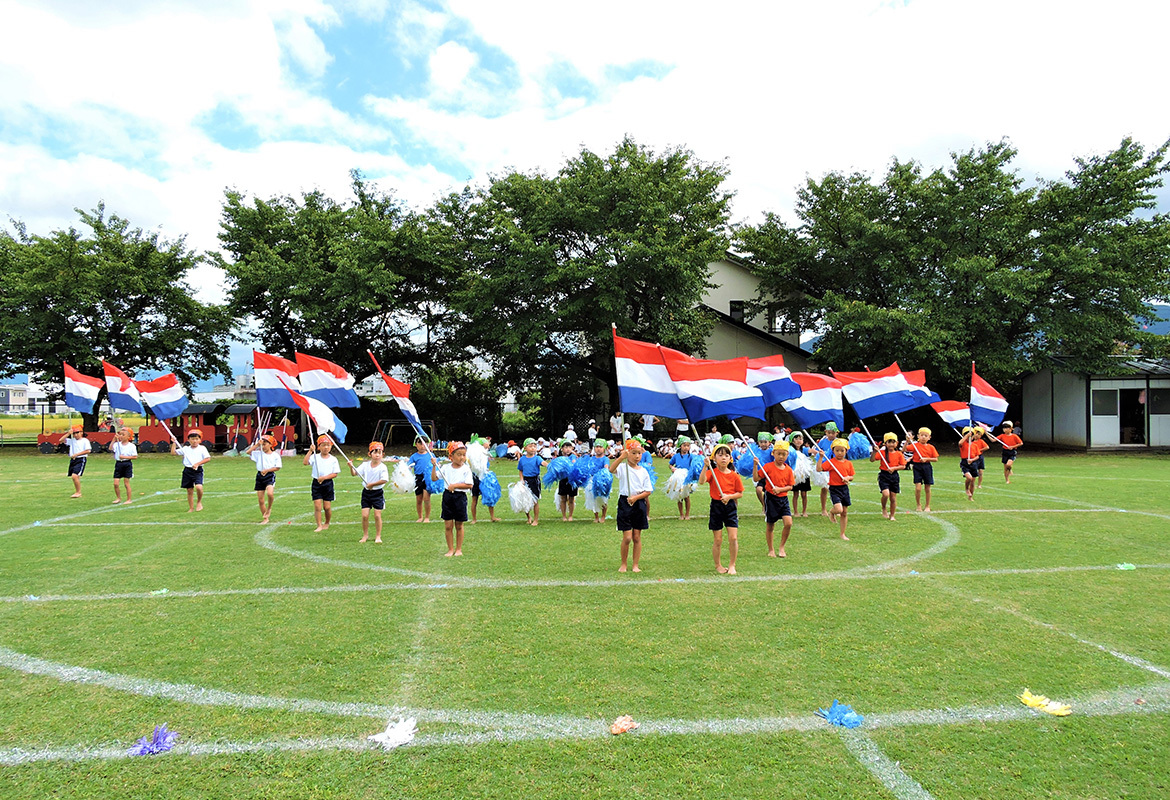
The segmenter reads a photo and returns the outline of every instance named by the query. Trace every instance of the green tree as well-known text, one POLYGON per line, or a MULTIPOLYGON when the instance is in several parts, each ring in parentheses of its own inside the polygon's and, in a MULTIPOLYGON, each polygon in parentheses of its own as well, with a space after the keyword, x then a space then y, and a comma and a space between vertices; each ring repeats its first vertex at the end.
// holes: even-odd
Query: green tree
POLYGON ((712 321, 695 309, 709 285, 708 264, 723 256, 728 243, 729 194, 722 189, 726 167, 699 162, 690 151, 678 148, 657 154, 627 138, 606 156, 583 150, 553 175, 514 172, 492 179, 486 187, 454 194, 435 204, 430 213, 437 258, 459 277, 450 300, 462 344, 489 365, 502 385, 518 390, 539 389, 550 414, 546 424, 595 412, 590 406, 599 384, 614 385, 611 324, 616 322, 620 335, 657 342, 691 352, 701 352, 712 321))
POLYGON ((1081 160, 1065 179, 1028 187, 1011 165, 1017 151, 1004 141, 953 155, 950 167, 925 173, 917 163, 894 161, 879 184, 860 174, 830 173, 819 181, 810 180, 798 191, 797 225, 789 226, 775 214, 737 232, 737 246, 750 255, 763 278, 760 300, 807 329, 823 330, 815 355, 819 363, 838 369, 856 369, 898 361, 906 368, 924 368, 939 388, 953 390, 967 384, 972 359, 993 384, 1011 386, 1022 372, 1042 367, 1047 354, 1066 355, 1073 370, 1109 371, 1116 341, 1147 348, 1159 344, 1135 322, 1149 317, 1149 303, 1170 294, 1170 223, 1164 215, 1149 213, 1166 168, 1167 144, 1149 153, 1128 138, 1108 156, 1081 160))
POLYGON ((239 191, 226 191, 219 239, 231 257, 221 262, 228 276, 230 309, 239 317, 248 319, 262 348, 291 359, 296 351, 325 357, 341 365, 359 380, 375 371, 365 351, 372 348, 385 370, 404 365, 435 365, 450 354, 442 345, 449 337, 443 315, 449 275, 427 255, 432 251, 427 230, 420 217, 403 208, 392 194, 379 192, 355 171, 352 175, 353 200, 340 204, 316 191, 303 194, 299 200, 291 197, 255 198, 250 204, 239 191))
POLYGON ((82 222, 91 232, 87 235, 73 228, 44 236, 30 235, 23 224, 15 224, 15 233, 0 232, 0 375, 27 372, 34 381, 61 384, 63 360, 84 374, 101 377, 103 358, 133 375, 146 370, 173 370, 185 385, 216 375, 230 377, 226 350, 235 325, 230 314, 221 306, 195 300, 192 270, 207 261, 206 256, 187 249, 184 240, 166 241, 156 233, 147 234, 99 205, 93 212, 78 211, 82 222))

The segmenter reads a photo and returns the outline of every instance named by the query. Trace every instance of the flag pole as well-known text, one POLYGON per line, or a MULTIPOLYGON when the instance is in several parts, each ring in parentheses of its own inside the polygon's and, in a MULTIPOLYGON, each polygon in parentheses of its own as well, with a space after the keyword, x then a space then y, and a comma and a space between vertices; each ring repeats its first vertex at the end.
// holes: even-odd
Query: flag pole
POLYGON ((881 448, 879 448, 875 438, 873 437, 865 423, 863 418, 859 417, 859 422, 861 425, 867 436, 879 454, 879 458, 887 470, 891 469, 889 464, 886 460, 881 448))
MULTIPOLYGON (((759 468, 765 479, 770 489, 775 490, 775 486, 764 469, 759 459, 751 449, 751 443, 748 441, 748 449, 752 452, 754 464, 759 468)), ((733 427, 742 440, 746 438, 738 426, 734 419, 729 418, 733 427)))
POLYGON ((910 441, 912 447, 920 459, 924 457, 918 449, 916 441, 911 441, 909 432, 897 413, 894 413, 894 416, 906 437, 907 441, 910 441))

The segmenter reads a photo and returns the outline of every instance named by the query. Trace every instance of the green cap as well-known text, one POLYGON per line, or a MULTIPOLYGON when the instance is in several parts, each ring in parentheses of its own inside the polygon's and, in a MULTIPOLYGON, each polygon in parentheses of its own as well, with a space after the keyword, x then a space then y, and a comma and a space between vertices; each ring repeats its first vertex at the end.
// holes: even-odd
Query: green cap
POLYGON ((525 439, 523 443, 523 447, 526 447, 531 444, 536 444, 536 440, 530 437, 525 439))
POLYGON ((680 435, 676 441, 676 447, 681 448, 682 445, 691 443, 692 440, 688 437, 684 435, 680 435))
POLYGON ((773 441, 773 435, 765 431, 760 431, 757 437, 758 442, 768 442, 773 441))
POLYGON ((826 424, 825 429, 827 431, 837 431, 839 430, 835 422, 830 421, 826 424))
POLYGON ((729 445, 734 442, 734 437, 730 434, 723 434, 718 441, 718 444, 724 444, 729 445))
POLYGON ((594 440, 594 448, 599 446, 604 447, 608 447, 608 441, 602 438, 598 438, 594 440))

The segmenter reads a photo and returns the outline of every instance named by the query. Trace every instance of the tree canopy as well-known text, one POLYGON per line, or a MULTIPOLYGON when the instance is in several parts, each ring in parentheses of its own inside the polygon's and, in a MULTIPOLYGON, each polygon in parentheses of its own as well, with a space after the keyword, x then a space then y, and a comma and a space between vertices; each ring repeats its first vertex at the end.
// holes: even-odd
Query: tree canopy
POLYGON ((60 384, 64 360, 84 374, 101 377, 103 357, 132 375, 145 370, 173 370, 185 385, 217 375, 230 376, 226 351, 235 323, 225 308, 194 299, 191 272, 207 258, 186 248, 184 240, 165 241, 156 233, 146 234, 100 204, 93 212, 78 211, 82 223, 91 231, 88 235, 73 228, 43 236, 29 235, 22 224, 15 224, 15 235, 0 230, 0 373, 10 375, 27 371, 35 381, 60 384))
POLYGON ((752 258, 763 279, 760 300, 801 325, 824 331, 815 351, 817 362, 840 370, 899 361, 906 368, 924 368, 943 385, 965 385, 973 358, 981 375, 995 383, 1011 385, 1022 371, 1044 367, 1047 354, 1064 356, 1069 369, 1108 373, 1118 348, 1160 349, 1160 339, 1142 331, 1139 322, 1151 316, 1149 303, 1170 296, 1170 218, 1150 212, 1166 171, 1167 143, 1147 154, 1141 145, 1127 139, 1107 155, 1079 159, 1064 179, 1028 186, 1011 165, 1017 151, 1004 141, 953 155, 949 168, 926 172, 916 163, 895 160, 879 183, 862 174, 831 173, 800 188, 796 211, 800 223, 791 227, 773 212, 760 224, 739 229, 736 244, 752 258))

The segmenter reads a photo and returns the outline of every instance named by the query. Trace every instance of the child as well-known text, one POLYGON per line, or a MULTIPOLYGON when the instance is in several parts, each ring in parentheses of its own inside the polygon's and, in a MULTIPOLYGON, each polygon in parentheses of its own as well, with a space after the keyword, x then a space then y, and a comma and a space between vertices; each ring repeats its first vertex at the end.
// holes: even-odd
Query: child
MULTIPOLYGON (((471 524, 477 524, 477 511, 480 500, 482 496, 481 485, 481 479, 473 471, 472 476, 471 504, 470 519, 471 524)), ((488 461, 490 466, 491 450, 491 446, 490 439, 479 437, 475 437, 473 433, 473 437, 468 444, 477 442, 482 445, 487 453, 488 461)), ((485 507, 488 508, 491 522, 499 521, 494 512, 494 506, 487 506, 485 502, 485 507)))
POLYGON ((845 438, 836 438, 831 445, 833 458, 820 463, 819 470, 829 472, 829 484, 828 491, 832 499, 831 520, 839 521, 841 540, 850 541, 846 534, 848 508, 851 504, 849 486, 855 475, 853 464, 845 458, 850 445, 845 438))
POLYGON ((900 476, 899 471, 907 468, 906 458, 898 448, 898 436, 892 432, 887 432, 883 437, 882 448, 874 451, 869 460, 880 462, 878 477, 878 484, 881 495, 882 517, 891 521, 895 520, 897 496, 900 492, 900 476))
POLYGON ((976 464, 978 479, 976 488, 981 488, 985 469, 985 462, 983 453, 991 448, 984 436, 987 431, 980 424, 976 423, 973 427, 973 444, 976 449, 976 464))
MULTIPOLYGON (((792 495, 791 508, 793 515, 807 518, 808 514, 807 510, 808 494, 811 489, 811 478, 806 478, 805 480, 795 485, 792 495), (801 513, 796 513, 799 504, 801 513)), ((797 452, 809 457, 811 451, 805 444, 803 432, 797 431, 791 434, 789 438, 790 446, 788 461, 790 467, 794 466, 797 452)))
POLYGON ((736 500, 742 496, 744 488, 742 480, 736 471, 731 469, 732 451, 729 445, 721 443, 715 446, 713 453, 714 467, 709 461, 700 478, 700 483, 709 483, 710 496, 709 527, 714 537, 712 553, 717 573, 736 575, 738 520, 736 500), (722 566, 721 557, 722 534, 724 528, 728 530, 730 566, 726 568, 722 566))
POLYGON ((317 526, 313 532, 321 532, 329 528, 331 521, 331 504, 335 498, 334 479, 341 473, 338 459, 331 454, 332 441, 327 435, 322 435, 317 438, 316 446, 311 446, 303 460, 303 465, 312 467, 311 497, 314 505, 314 515, 317 526))
POLYGON ((84 472, 88 456, 92 450, 91 443, 84 435, 82 425, 73 425, 67 442, 70 459, 67 476, 71 478, 76 491, 69 497, 74 498, 81 498, 81 478, 84 472))
POLYGON ((916 511, 930 513, 931 493, 931 488, 934 484, 932 464, 938 460, 937 450, 929 443, 931 436, 931 430, 926 427, 921 427, 918 432, 916 440, 908 440, 904 449, 904 454, 911 457, 911 464, 915 489, 916 511), (925 485, 925 506, 921 504, 923 487, 925 485))
POLYGON ((963 427, 959 447, 960 459, 959 466, 964 479, 965 492, 970 502, 974 500, 973 495, 978 475, 978 455, 979 451, 975 438, 975 433, 971 427, 963 427))
POLYGON ((183 462, 183 469, 180 487, 187 490, 189 508, 187 513, 203 511, 203 486, 204 478, 203 465, 210 460, 210 454, 202 443, 201 429, 195 428, 188 432, 186 445, 180 446, 176 440, 172 440, 171 453, 182 456, 183 462))
MULTIPOLYGON (((575 500, 579 490, 573 486, 569 478, 564 478, 559 481, 558 490, 558 495, 562 499, 562 522, 572 522, 575 508, 575 500)), ((566 438, 560 441, 560 455, 567 458, 574 463, 577 459, 574 450, 574 441, 566 438)))
POLYGON ((131 480, 133 476, 133 462, 138 456, 137 448, 133 442, 133 433, 129 427, 121 427, 118 432, 118 437, 111 448, 115 457, 113 480, 115 496, 114 504, 122 503, 119 487, 120 478, 125 489, 126 498, 125 503, 129 505, 132 501, 131 480))
MULTIPOLYGON (((677 451, 670 459, 669 464, 672 469, 690 469, 691 461, 691 439, 684 435, 680 435, 677 440, 677 451)), ((678 501, 679 521, 690 520, 691 508, 691 500, 689 494, 682 500, 678 501)))
MULTIPOLYGON (((608 510, 608 496, 599 496, 595 495, 595 504, 594 519, 594 523, 602 523, 606 519, 608 510)), ((609 460, 607 454, 609 447, 608 441, 597 437, 593 442, 593 457, 596 459, 602 459, 609 460)))
POLYGON ((518 458, 518 472, 534 496, 535 502, 532 510, 527 516, 529 525, 537 526, 539 519, 539 502, 541 490, 540 477, 540 469, 545 463, 537 454, 537 441, 530 437, 524 440, 524 447, 525 455, 518 458))
POLYGON ((276 474, 282 467, 282 459, 279 453, 275 451, 276 445, 275 436, 263 435, 245 450, 256 464, 257 470, 254 486, 262 515, 261 524, 269 522, 271 511, 274 501, 276 474))
POLYGON ((652 490, 648 473, 641 463, 643 448, 639 439, 630 438, 626 441, 623 453, 612 461, 607 469, 617 477, 619 498, 616 515, 616 525, 623 538, 620 549, 621 563, 618 572, 627 572, 627 563, 632 545, 632 572, 641 572, 639 564, 642 547, 641 533, 648 528, 648 498, 652 490))
POLYGON ((1023 445, 1022 438, 1014 433, 1013 423, 1006 419, 1003 423, 1003 432, 999 439, 1003 447, 1001 458, 1004 470, 1005 483, 1010 485, 1014 461, 1018 456, 1017 450, 1023 445))
MULTIPOLYGON (((824 456, 818 456, 818 463, 822 463, 827 459, 832 457, 832 443, 839 437, 839 431, 835 422, 830 421, 826 425, 823 437, 815 444, 815 448, 819 450, 824 456)), ((827 487, 821 489, 820 496, 822 517, 826 517, 830 516, 827 506, 829 491, 827 487)))
POLYGON ((416 452, 409 457, 408 462, 413 468, 415 475, 415 487, 417 522, 430 523, 431 503, 431 496, 427 490, 425 476, 433 460, 423 436, 419 435, 415 439, 416 452))
MULTIPOLYGON (((773 458, 772 454, 774 437, 766 431, 760 431, 757 436, 757 443, 753 446, 750 441, 746 441, 746 449, 751 450, 755 459, 754 470, 758 471, 761 466, 771 462, 773 458)), ((765 496, 766 492, 766 481, 761 478, 756 478, 755 493, 762 509, 766 510, 765 496)))
POLYGON ((383 487, 389 480, 389 472, 383 461, 384 447, 381 441, 370 442, 368 451, 370 460, 355 468, 353 464, 349 464, 351 474, 361 478, 363 485, 361 500, 361 510, 363 537, 358 543, 365 543, 368 539, 370 511, 374 510, 375 524, 375 543, 382 543, 381 535, 382 529, 382 511, 385 506, 383 487))
POLYGON ((464 539, 464 523, 468 520, 467 507, 467 497, 472 487, 472 470, 466 462, 466 446, 460 441, 451 441, 447 447, 450 462, 439 467, 436 462, 432 462, 431 480, 435 481, 441 476, 446 485, 441 500, 441 518, 444 522, 446 543, 448 547, 445 557, 462 556, 462 546, 464 539))
POLYGON ((755 477, 764 484, 765 496, 765 531, 769 557, 786 557, 785 545, 792 528, 792 513, 789 503, 788 493, 795 487, 795 475, 786 462, 790 445, 782 439, 775 442, 772 451, 772 461, 756 469, 755 477), (783 526, 779 551, 775 550, 773 544, 774 525, 776 521, 782 521, 783 526))

